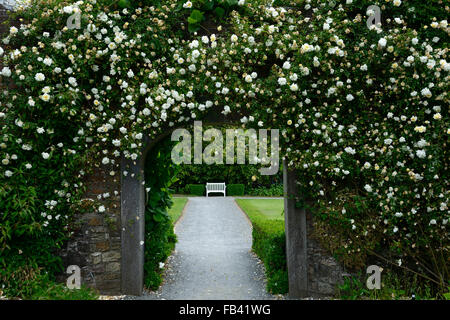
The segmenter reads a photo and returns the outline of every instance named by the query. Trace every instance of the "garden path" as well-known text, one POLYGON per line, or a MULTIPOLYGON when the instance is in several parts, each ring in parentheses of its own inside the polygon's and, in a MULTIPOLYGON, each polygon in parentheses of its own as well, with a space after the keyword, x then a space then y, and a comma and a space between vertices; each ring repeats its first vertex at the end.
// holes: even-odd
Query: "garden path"
POLYGON ((157 292, 150 292, 133 299, 143 299, 147 300, 160 299, 178 299, 197 300, 220 299, 230 300, 257 299, 275 299, 275 296, 268 294, 265 288, 264 268, 259 259, 251 252, 252 238, 252 227, 246 216, 238 207, 232 197, 190 197, 183 214, 176 225, 175 229, 178 239, 175 251, 167 263, 164 283, 157 292))

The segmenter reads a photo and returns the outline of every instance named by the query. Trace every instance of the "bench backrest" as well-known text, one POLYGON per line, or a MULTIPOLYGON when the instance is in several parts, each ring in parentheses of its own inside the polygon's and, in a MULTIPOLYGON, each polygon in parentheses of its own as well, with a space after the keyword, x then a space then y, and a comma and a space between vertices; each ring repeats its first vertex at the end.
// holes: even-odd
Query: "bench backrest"
POLYGON ((206 186, 207 190, 211 191, 214 190, 221 190, 219 191, 225 190, 226 186, 225 187, 225 183, 207 183, 206 186))

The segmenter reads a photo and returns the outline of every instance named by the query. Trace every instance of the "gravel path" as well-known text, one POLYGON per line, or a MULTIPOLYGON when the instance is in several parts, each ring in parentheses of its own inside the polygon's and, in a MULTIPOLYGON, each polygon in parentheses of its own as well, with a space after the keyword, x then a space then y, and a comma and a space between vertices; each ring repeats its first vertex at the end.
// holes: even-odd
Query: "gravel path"
POLYGON ((241 300, 246 299, 276 299, 277 297, 267 293, 265 289, 264 267, 258 258, 250 251, 252 243, 251 230, 251 225, 247 218, 237 206, 232 197, 223 198, 219 197, 190 197, 184 213, 174 229, 178 237, 178 241, 174 254, 168 259, 164 283, 157 292, 148 292, 140 297, 127 297, 134 299, 186 299, 190 300, 231 299, 241 300))

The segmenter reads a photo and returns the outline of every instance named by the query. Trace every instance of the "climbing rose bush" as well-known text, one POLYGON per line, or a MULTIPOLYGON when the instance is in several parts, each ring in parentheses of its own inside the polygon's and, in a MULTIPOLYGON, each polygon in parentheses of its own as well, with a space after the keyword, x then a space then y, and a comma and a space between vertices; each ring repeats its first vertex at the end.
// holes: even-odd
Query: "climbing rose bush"
MULTIPOLYGON (((239 1, 226 19, 216 27, 189 34, 187 17, 202 6, 201 1, 142 1, 118 6, 114 1, 91 0, 87 1, 30 1, 16 11, 20 24, 11 27, 1 45, 1 83, 7 86, 1 93, 0 116, 1 131, 0 208, 0 247, 3 263, 20 252, 48 265, 50 260, 37 257, 36 252, 52 252, 70 233, 70 216, 77 210, 84 187, 82 181, 88 169, 103 165, 112 165, 111 176, 120 175, 119 160, 123 157, 136 160, 147 138, 153 138, 176 126, 186 126, 212 112, 239 116, 244 127, 281 129, 282 152, 290 168, 297 171, 304 203, 315 215, 318 234, 324 244, 348 266, 362 267, 368 255, 377 254, 389 262, 405 267, 442 286, 448 281, 448 137, 450 130, 448 115, 449 97, 448 26, 443 1, 433 1, 427 6, 418 1, 297 1, 294 8, 274 7, 263 1, 239 1), (366 22, 375 12, 367 9, 370 4, 381 7, 382 24, 368 28, 366 22), (81 13, 80 29, 67 28, 68 17, 81 13)), ((108 212, 108 207, 96 206, 99 212, 108 212)))

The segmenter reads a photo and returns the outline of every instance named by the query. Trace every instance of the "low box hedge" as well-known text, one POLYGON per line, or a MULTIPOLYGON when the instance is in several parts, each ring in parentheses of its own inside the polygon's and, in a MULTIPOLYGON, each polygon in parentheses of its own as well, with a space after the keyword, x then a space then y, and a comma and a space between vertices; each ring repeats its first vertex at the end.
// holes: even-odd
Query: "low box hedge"
POLYGON ((253 227, 252 235, 253 239, 253 243, 252 247, 254 252, 259 256, 264 263, 266 271, 267 281, 267 289, 274 294, 283 294, 287 293, 289 288, 288 282, 287 261, 286 256, 284 222, 282 221, 259 219, 251 219, 253 227))
POLYGON ((289 284, 286 259, 286 235, 284 229, 284 222, 282 221, 259 219, 252 219, 253 229, 253 243, 252 247, 254 252, 258 255, 264 263, 266 269, 267 283, 267 290, 275 294, 283 294, 289 292, 289 284))
POLYGON ((205 195, 205 191, 206 189, 205 185, 199 184, 189 184, 187 189, 190 195, 203 196, 205 195))
POLYGON ((243 196, 244 194, 244 184, 228 184, 230 185, 226 185, 226 194, 229 196, 243 196))
POLYGON ((285 223, 284 219, 270 219, 250 203, 251 200, 239 199, 235 201, 246 214, 252 223, 252 240, 253 238, 252 248, 253 252, 261 259, 264 264, 267 281, 267 290, 274 294, 283 294, 288 293, 289 289, 287 266, 286 248, 285 223))

